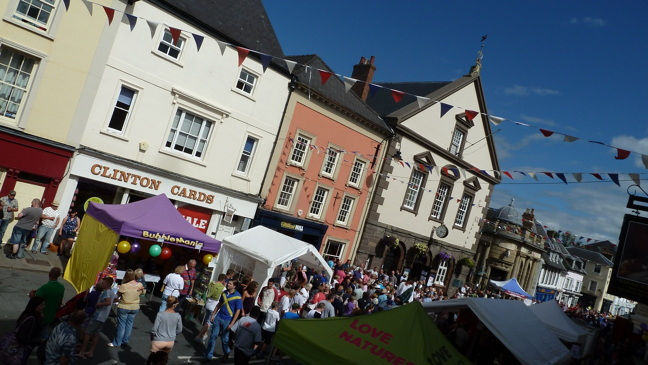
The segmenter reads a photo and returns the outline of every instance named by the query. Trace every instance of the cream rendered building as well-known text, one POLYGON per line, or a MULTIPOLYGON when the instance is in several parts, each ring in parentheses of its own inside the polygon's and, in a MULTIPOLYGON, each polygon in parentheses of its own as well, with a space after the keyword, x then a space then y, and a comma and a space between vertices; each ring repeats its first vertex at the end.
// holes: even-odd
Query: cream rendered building
POLYGON ((79 147, 63 185, 62 206, 72 205, 78 210, 90 198, 98 198, 108 203, 126 203, 163 193, 173 200, 184 216, 204 233, 221 238, 245 228, 254 216, 259 200, 260 188, 288 94, 288 72, 272 64, 265 71, 258 56, 251 54, 240 65, 237 50, 228 45, 222 54, 217 40, 278 56, 283 55, 260 1, 241 4, 234 1, 222 1, 218 6, 202 1, 161 0, 136 2, 125 11, 138 19, 132 31, 128 21, 118 21, 119 13, 109 27, 101 8, 95 8, 94 18, 101 15, 106 23, 98 54, 106 54, 97 85, 88 84, 75 116, 75 127, 70 138, 77 139, 79 147), (247 28, 247 32, 226 33, 258 20, 265 20, 247 28), (194 34, 205 37, 199 51, 194 34), (176 40, 171 32, 176 29, 182 31, 176 40))

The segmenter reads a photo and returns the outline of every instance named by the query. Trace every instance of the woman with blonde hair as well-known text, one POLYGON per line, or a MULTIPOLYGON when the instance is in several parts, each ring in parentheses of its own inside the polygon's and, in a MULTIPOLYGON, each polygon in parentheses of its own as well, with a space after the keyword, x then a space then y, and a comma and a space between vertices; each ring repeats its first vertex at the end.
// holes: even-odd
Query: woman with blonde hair
POLYGON ((168 353, 172 350, 177 334, 181 333, 183 328, 181 315, 174 310, 178 304, 178 299, 174 296, 169 296, 166 300, 166 310, 158 313, 151 331, 153 337, 151 345, 151 356, 160 350, 168 353))
POLYGON ((134 319, 140 308, 140 296, 145 290, 141 283, 135 280, 135 275, 133 270, 127 270, 118 291, 118 298, 119 302, 117 308, 117 332, 112 342, 108 343, 108 347, 119 347, 129 342, 132 330, 134 319))
POLYGON ((163 282, 162 296, 161 301, 161 305, 159 311, 160 312, 166 311, 166 299, 170 296, 174 296, 178 298, 185 284, 182 274, 186 268, 182 265, 175 267, 174 272, 168 274, 165 278, 163 282))

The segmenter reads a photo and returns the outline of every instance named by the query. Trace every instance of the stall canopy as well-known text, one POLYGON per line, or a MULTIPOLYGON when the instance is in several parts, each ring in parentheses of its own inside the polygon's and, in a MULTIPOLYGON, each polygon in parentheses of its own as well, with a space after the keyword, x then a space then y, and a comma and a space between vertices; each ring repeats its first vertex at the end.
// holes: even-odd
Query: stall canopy
POLYGON ((295 259, 309 268, 313 268, 320 272, 324 270, 328 278, 331 278, 332 271, 316 248, 312 245, 262 226, 257 226, 247 230, 228 237, 223 240, 216 264, 214 273, 223 273, 232 266, 251 271, 253 278, 263 286, 272 275, 276 266, 280 265, 295 259))
POLYGON ((424 310, 428 312, 458 311, 464 308, 469 308, 515 357, 521 364, 564 364, 570 362, 570 353, 566 346, 537 318, 523 302, 516 300, 511 300, 480 298, 463 298, 451 300, 423 303, 424 310))
POLYGON ((583 344, 585 341, 588 334, 586 330, 574 322, 564 313, 554 299, 546 302, 533 305, 528 308, 537 316, 537 318, 541 321, 553 331, 557 337, 567 342, 579 343, 583 344))
POLYGON ((191 225, 177 210, 165 195, 163 194, 132 203, 119 205, 90 203, 82 222, 72 256, 69 261, 63 277, 70 282, 78 292, 88 289, 95 282, 98 272, 104 269, 107 265, 120 235, 133 238, 154 241, 161 240, 169 244, 216 253, 220 248, 221 242, 206 235, 191 225))
POLYGON ((469 364, 469 361, 456 350, 443 335, 424 311, 419 302, 414 302, 401 307, 368 315, 352 317, 341 317, 321 319, 282 320, 274 339, 274 345, 294 359, 301 363, 360 364, 469 364))
POLYGON ((498 281, 490 280, 489 283, 495 286, 503 291, 507 294, 515 297, 524 298, 532 298, 532 296, 524 291, 519 284, 515 278, 513 278, 506 281, 498 281))

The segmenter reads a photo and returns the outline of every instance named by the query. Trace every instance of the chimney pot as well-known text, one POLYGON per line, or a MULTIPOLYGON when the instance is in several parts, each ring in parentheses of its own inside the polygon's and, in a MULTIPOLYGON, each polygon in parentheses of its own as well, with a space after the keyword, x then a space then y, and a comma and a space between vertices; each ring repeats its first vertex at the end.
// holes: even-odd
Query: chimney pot
POLYGON ((351 89, 354 93, 365 102, 369 93, 369 85, 372 81, 374 72, 376 68, 374 65, 375 56, 371 56, 370 60, 367 60, 365 57, 361 57, 360 62, 353 67, 352 79, 353 78, 359 81, 355 83, 351 89))

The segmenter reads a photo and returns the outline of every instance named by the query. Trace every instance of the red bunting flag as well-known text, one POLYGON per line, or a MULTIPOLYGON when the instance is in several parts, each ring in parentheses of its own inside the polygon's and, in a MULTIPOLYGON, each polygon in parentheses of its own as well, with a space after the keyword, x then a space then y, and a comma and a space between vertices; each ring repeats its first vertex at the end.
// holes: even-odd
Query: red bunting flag
POLYGON ((620 160, 626 159, 630 154, 630 151, 617 148, 617 156, 615 156, 615 159, 620 160))
POLYGON ((236 46, 238 47, 236 47, 238 54, 238 66, 240 67, 246 58, 250 51, 251 50, 244 48, 236 46))
POLYGON ((401 101, 405 93, 397 90, 391 90, 391 93, 394 100, 397 103, 401 101))
POLYGON ((179 39, 181 34, 181 30, 176 28, 170 27, 169 26, 169 31, 172 37, 172 44, 175 45, 176 45, 179 39))
POLYGON ((554 178, 551 172, 544 172, 542 173, 553 179, 554 178))
POLYGON ((540 129, 541 132, 545 137, 549 137, 554 134, 554 133, 555 132, 544 129, 540 129))
POLYGON ((108 8, 110 7, 103 6, 103 8, 106 14, 108 19, 109 25, 111 25, 114 15, 115 10, 112 8, 108 8))
POLYGON ((478 112, 470 110, 465 110, 465 112, 467 119, 472 120, 479 114, 478 112))
POLYGON ((511 179, 513 179, 512 175, 507 171, 502 171, 502 173, 509 177, 511 179))
POLYGON ((401 165, 402 166, 404 167, 405 166, 402 160, 398 160, 398 161, 401 165))
POLYGON ((327 71, 322 70, 318 70, 321 78, 321 81, 323 85, 326 84, 326 83, 330 77, 331 77, 332 73, 327 71))
POLYGON ((426 171, 425 166, 421 163, 419 163, 418 166, 421 172, 425 172, 426 171))
POLYGON ((600 174, 596 173, 591 173, 591 175, 600 180, 603 180, 602 176, 600 174))

